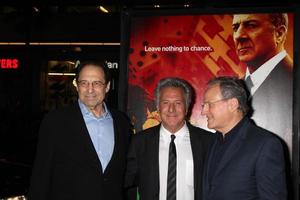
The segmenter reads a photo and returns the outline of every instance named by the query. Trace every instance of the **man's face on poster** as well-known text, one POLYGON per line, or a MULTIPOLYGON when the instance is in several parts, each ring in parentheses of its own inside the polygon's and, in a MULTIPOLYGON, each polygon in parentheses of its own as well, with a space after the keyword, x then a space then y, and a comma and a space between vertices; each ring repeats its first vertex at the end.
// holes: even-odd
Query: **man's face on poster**
POLYGON ((233 32, 233 38, 235 43, 236 51, 240 61, 244 62, 249 65, 254 63, 259 66, 261 65, 278 53, 276 47, 276 28, 271 22, 268 14, 238 14, 234 15, 232 24, 233 32))

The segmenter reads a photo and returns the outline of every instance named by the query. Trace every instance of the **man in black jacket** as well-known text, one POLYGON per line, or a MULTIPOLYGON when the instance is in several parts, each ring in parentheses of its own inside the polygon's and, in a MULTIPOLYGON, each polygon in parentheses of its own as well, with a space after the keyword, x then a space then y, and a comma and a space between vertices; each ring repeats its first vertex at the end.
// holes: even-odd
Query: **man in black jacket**
POLYGON ((242 81, 232 77, 219 77, 210 81, 205 92, 202 112, 207 118, 208 124, 208 128, 216 130, 217 137, 213 143, 209 153, 207 162, 204 172, 203 190, 204 200, 248 200, 253 199, 276 200, 287 200, 287 193, 285 167, 285 162, 282 145, 279 139, 270 132, 255 125, 248 117, 248 96, 242 81))
POLYGON ((128 155, 128 162, 126 174, 126 187, 137 186, 141 199, 146 200, 154 199, 161 200, 177 199, 192 200, 200 200, 202 195, 202 174, 205 157, 212 135, 206 131, 196 127, 187 122, 186 118, 191 101, 191 88, 187 82, 178 78, 167 78, 159 81, 155 92, 157 108, 161 119, 161 124, 143 131, 134 135, 128 155))
POLYGON ((125 168, 127 150, 131 128, 130 124, 125 115, 108 107, 104 102, 105 96, 110 88, 110 80, 109 69, 103 64, 95 62, 87 62, 81 64, 78 68, 76 77, 77 89, 79 98, 77 103, 71 107, 65 108, 51 112, 46 116, 41 125, 36 158, 34 165, 29 192, 29 200, 81 200, 92 199, 105 200, 110 199, 119 200, 123 199, 123 183, 125 168))

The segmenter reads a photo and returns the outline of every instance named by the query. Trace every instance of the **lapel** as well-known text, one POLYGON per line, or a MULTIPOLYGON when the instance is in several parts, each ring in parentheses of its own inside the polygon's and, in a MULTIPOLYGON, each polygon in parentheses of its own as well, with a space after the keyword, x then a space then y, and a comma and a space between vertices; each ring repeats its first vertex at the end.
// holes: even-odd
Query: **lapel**
MULTIPOLYGON (((197 187, 199 181, 199 177, 201 177, 201 170, 198 169, 202 169, 201 165, 203 165, 202 154, 202 146, 201 142, 197 136, 198 133, 194 132, 193 129, 189 123, 187 123, 188 128, 189 130, 191 146, 193 158, 194 168, 194 188, 198 188, 197 187)), ((195 191, 196 193, 196 190, 195 191)))
POLYGON ((77 129, 77 133, 78 139, 82 144, 83 146, 83 150, 82 155, 85 156, 88 161, 99 173, 99 174, 103 174, 102 172, 102 168, 101 163, 99 159, 96 151, 94 147, 87 128, 83 117, 80 109, 78 104, 79 103, 75 104, 75 115, 72 116, 76 118, 76 120, 74 120, 74 126, 77 126, 76 131, 77 129))
MULTIPOLYGON (((292 85, 291 81, 293 80, 293 74, 292 72, 293 62, 290 56, 288 55, 278 63, 262 83, 257 89, 253 95, 253 99, 259 98, 263 98, 262 102, 268 95, 265 93, 270 93, 275 91, 279 89, 280 88, 284 88, 279 90, 286 93, 285 89, 292 87, 291 85, 292 85)), ((281 93, 280 91, 280 95, 285 95, 281 93)))
POLYGON ((210 167, 212 160, 212 155, 214 155, 215 150, 217 142, 217 138, 216 136, 209 150, 206 163, 204 166, 203 182, 203 186, 204 190, 203 194, 206 195, 208 190, 209 190, 209 184, 210 186, 209 177, 210 171, 210 167))
MULTIPOLYGON (((223 168, 228 164, 235 155, 239 153, 240 148, 241 148, 245 141, 248 130, 249 125, 250 121, 248 119, 242 126, 237 134, 239 134, 230 145, 223 156, 217 168, 215 174, 214 172, 214 177, 221 173, 223 168)), ((216 145, 216 141, 214 144, 214 148, 216 145)), ((213 151, 212 154, 213 156, 213 151)))
POLYGON ((159 187, 160 189, 159 180, 159 143, 160 129, 160 125, 159 125, 155 127, 154 127, 148 138, 147 145, 150 160, 149 163, 150 166, 152 162, 153 164, 153 166, 149 169, 153 169, 154 171, 154 181, 153 185, 154 189, 154 193, 159 195, 159 187))
MULTIPOLYGON (((120 134, 122 130, 121 129, 122 126, 120 126, 118 118, 118 115, 111 109, 107 106, 108 109, 111 114, 113 120, 114 134, 114 147, 111 159, 108 164, 105 170, 105 172, 108 172, 110 168, 110 167, 115 160, 117 156, 115 155, 119 152, 120 148, 120 144, 119 146, 120 140, 120 138, 121 134, 120 134)), ((101 162, 100 163, 101 165, 101 162)))
MULTIPOLYGON (((293 78, 293 74, 291 70, 292 66, 293 66, 292 63, 291 58, 288 56, 287 55, 284 59, 279 62, 266 78, 257 90, 257 91, 261 90, 263 91, 274 90, 274 86, 276 89, 279 82, 280 84, 278 85, 288 85, 283 88, 289 88, 288 86, 292 84, 290 82, 293 78)), ((265 93, 262 93, 260 94, 264 96, 265 93)), ((255 95, 257 92, 254 93, 254 94, 255 95)))

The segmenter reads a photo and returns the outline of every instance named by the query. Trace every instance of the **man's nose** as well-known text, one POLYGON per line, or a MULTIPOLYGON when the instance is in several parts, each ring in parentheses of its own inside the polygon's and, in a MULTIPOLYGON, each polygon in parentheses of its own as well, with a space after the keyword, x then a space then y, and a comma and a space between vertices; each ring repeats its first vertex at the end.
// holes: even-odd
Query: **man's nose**
POLYGON ((247 33, 241 25, 234 33, 233 35, 235 40, 239 40, 243 39, 247 37, 247 33))
POLYGON ((89 93, 93 92, 94 88, 92 83, 89 83, 88 86, 88 91, 89 93))
POLYGON ((175 108, 175 107, 174 103, 170 103, 168 109, 169 112, 174 112, 175 108))

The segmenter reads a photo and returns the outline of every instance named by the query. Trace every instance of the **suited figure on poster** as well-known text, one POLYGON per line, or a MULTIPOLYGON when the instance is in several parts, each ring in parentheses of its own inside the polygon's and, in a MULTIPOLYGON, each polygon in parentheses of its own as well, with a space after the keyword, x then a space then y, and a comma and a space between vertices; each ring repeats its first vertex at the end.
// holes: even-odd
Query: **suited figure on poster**
POLYGON ((180 78, 169 78, 161 79, 157 85, 155 95, 157 108, 162 122, 157 126, 145 130, 134 135, 129 150, 125 182, 127 187, 137 186, 141 199, 146 200, 172 200, 176 199, 193 200, 201 200, 202 192, 202 176, 205 157, 213 134, 192 125, 186 119, 191 102, 191 89, 188 83, 180 78))
POLYGON ((91 61, 80 64, 77 69, 76 80, 78 96, 78 100, 74 105, 53 111, 46 115, 40 127, 39 139, 36 157, 34 165, 28 197, 32 200, 80 200, 93 199, 104 200, 108 199, 123 200, 123 184, 125 168, 127 148, 129 144, 129 138, 131 131, 131 126, 126 116, 120 112, 109 107, 105 102, 105 97, 110 88, 110 78, 109 69, 102 63, 91 61))
POLYGON ((287 200, 287 190, 283 147, 278 137, 265 129, 259 127, 253 123, 248 116, 249 107, 248 102, 248 94, 242 80, 232 77, 219 77, 209 81, 204 95, 202 107, 202 114, 207 116, 208 128, 216 130, 217 136, 210 149, 203 176, 203 200, 287 200))
POLYGON ((252 106, 254 110, 252 118, 258 125, 277 134, 286 141, 291 151, 292 135, 292 119, 293 85, 293 75, 292 71, 293 65, 293 61, 287 53, 284 46, 288 29, 288 15, 285 13, 272 13, 268 14, 237 14, 233 16, 232 29, 233 27, 233 38, 235 43, 237 55, 241 61, 246 63, 247 67, 245 79, 252 96, 252 106))

